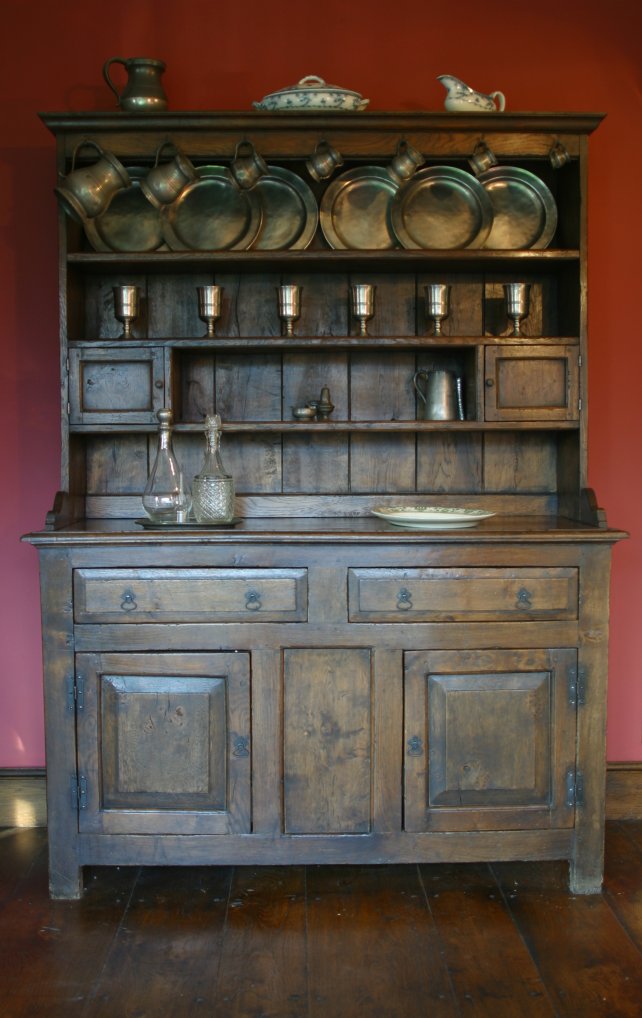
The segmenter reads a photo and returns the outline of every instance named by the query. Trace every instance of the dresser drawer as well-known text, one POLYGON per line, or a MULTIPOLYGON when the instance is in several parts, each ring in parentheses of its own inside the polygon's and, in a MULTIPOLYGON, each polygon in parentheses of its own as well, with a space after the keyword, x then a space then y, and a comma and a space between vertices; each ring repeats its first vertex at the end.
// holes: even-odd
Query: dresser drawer
POLYGON ((409 569, 349 569, 349 621, 354 622, 492 621, 534 619, 576 619, 578 611, 578 570, 574 568, 499 568, 409 569))
POLYGON ((77 569, 74 574, 74 616, 77 623, 197 622, 276 621, 288 622, 305 621, 307 617, 307 569, 213 569, 77 569))

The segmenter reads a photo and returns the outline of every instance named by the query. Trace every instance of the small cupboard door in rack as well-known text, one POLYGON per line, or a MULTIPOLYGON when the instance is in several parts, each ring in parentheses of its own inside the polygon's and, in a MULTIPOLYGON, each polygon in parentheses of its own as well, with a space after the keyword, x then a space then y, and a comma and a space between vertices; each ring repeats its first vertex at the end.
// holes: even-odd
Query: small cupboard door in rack
POLYGON ((248 653, 214 653, 87 653, 76 655, 76 681, 80 698, 78 713, 78 765, 80 792, 79 831, 112 834, 221 834, 251 831, 250 742, 250 670, 248 653))
POLYGON ((76 348, 69 349, 69 407, 71 424, 99 426, 105 424, 156 424, 156 412, 166 404, 165 351, 160 348, 126 347, 122 349, 94 347, 90 349, 76 348))
POLYGON ((404 826, 407 831, 453 831, 546 829, 572 827, 575 809, 567 801, 567 783, 575 772, 576 710, 572 694, 576 649, 511 650, 420 651, 405 653, 404 826))
POLYGON ((485 348, 485 420, 490 421, 575 421, 579 419, 579 355, 577 346, 504 345, 485 348))

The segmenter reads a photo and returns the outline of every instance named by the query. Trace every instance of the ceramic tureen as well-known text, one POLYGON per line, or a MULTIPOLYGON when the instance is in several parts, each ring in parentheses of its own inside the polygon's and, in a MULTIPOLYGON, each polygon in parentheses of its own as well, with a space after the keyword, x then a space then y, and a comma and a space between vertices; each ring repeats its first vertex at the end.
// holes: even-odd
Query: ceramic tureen
POLYGON ((328 84, 319 77, 311 75, 303 78, 296 84, 266 95, 260 102, 253 102, 255 109, 272 111, 285 110, 339 110, 353 112, 365 109, 369 102, 358 93, 338 86, 328 84))

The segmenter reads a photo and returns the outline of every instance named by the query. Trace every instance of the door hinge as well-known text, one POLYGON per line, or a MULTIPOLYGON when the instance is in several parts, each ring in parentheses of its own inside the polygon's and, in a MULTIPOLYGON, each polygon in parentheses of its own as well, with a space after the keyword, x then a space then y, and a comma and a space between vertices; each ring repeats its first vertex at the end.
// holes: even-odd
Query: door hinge
POLYGON ((82 675, 71 675, 67 677, 67 709, 71 711, 84 709, 84 702, 85 680, 82 675))
POLYGON ((568 701, 571 706, 581 706, 585 704, 586 700, 586 674, 584 668, 571 667, 568 672, 568 701))
POLYGON ((584 780, 582 772, 570 768, 566 774, 566 805, 571 808, 584 806, 585 802, 584 795, 584 780))
POLYGON ((70 792, 72 809, 87 809, 87 779, 83 774, 79 774, 77 778, 72 775, 70 779, 70 792))

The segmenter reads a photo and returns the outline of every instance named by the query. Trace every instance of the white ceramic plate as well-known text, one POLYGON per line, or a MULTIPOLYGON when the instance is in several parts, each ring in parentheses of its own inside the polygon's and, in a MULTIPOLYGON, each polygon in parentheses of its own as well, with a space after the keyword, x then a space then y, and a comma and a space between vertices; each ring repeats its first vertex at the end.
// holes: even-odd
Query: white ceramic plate
POLYGON ((419 506, 381 506, 373 508, 371 512, 376 516, 392 524, 413 528, 440 529, 460 529, 473 527, 483 520, 491 517, 496 514, 480 509, 474 509, 417 505, 419 506))

